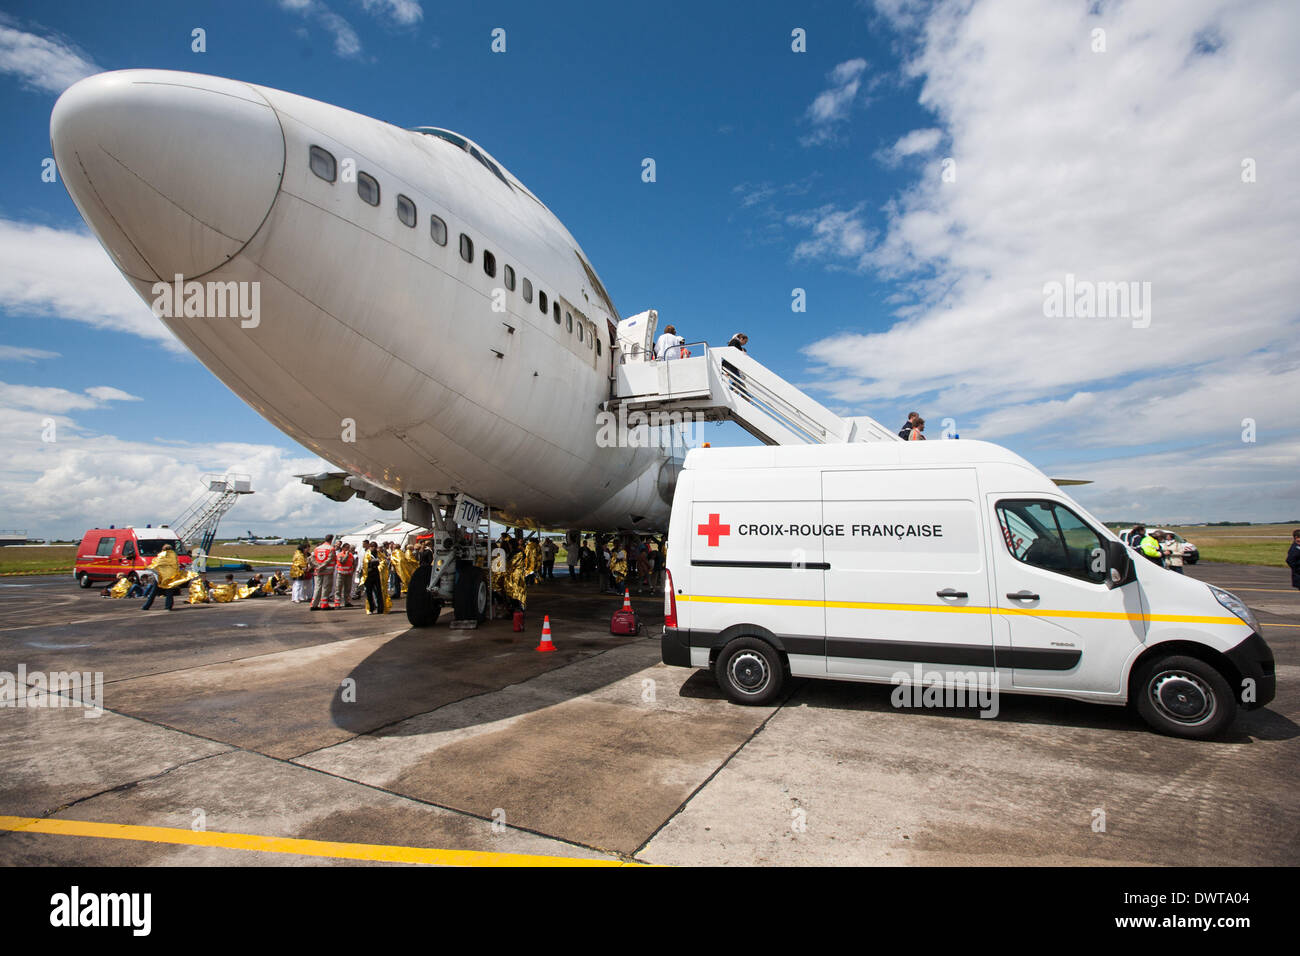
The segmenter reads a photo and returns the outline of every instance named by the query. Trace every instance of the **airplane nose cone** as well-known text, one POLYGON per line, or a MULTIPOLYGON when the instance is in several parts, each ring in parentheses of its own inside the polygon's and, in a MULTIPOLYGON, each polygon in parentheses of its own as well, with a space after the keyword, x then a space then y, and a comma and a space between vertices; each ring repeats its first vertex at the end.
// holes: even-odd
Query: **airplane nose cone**
POLYGON ((58 170, 79 211, 128 276, 145 281, 200 277, 238 254, 267 218, 283 177, 285 155, 283 134, 276 113, 253 86, 203 75, 158 71, 123 71, 94 75, 71 86, 56 102, 51 119, 51 139, 58 170))

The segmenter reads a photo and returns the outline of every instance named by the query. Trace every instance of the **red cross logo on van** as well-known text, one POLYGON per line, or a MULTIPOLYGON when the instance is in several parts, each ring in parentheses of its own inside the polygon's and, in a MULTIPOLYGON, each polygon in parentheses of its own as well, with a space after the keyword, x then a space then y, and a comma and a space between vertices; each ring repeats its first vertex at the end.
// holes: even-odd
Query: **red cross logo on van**
POLYGON ((708 546, 715 547, 719 545, 720 538, 730 534, 730 524, 720 524, 720 514, 714 513, 710 515, 708 523, 698 525, 697 533, 708 537, 708 546))

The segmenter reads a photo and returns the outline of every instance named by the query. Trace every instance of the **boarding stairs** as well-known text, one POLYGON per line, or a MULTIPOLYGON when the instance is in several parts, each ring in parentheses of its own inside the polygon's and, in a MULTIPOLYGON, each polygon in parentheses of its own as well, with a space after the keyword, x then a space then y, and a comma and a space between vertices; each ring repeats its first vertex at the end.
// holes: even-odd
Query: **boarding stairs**
POLYGON ((233 506, 240 496, 252 493, 250 476, 239 474, 222 475, 205 475, 202 480, 206 490, 201 493, 172 525, 178 537, 189 546, 197 546, 205 555, 210 552, 220 520, 233 506))
POLYGON ((659 420, 677 413, 696 421, 733 421, 767 445, 826 444, 901 440, 895 432, 869 417, 840 417, 742 351, 733 347, 713 347, 703 343, 688 343, 684 348, 689 357, 654 359, 651 344, 657 317, 653 310, 620 323, 610 398, 603 409, 620 413, 659 413, 659 420), (625 322, 632 325, 630 332, 624 329, 625 322))

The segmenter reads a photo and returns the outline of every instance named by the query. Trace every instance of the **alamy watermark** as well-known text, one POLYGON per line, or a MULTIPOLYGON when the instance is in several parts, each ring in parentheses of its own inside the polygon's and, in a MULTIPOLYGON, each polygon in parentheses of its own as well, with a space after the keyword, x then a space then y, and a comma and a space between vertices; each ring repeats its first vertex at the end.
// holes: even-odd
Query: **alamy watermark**
POLYGON ((28 671, 25 664, 18 664, 17 673, 0 670, 0 707, 26 709, 49 709, 75 707, 85 707, 84 718, 99 718, 103 713, 103 692, 104 680, 102 672, 58 671, 54 672, 28 671))
POLYGON ((1043 285, 1043 312, 1047 318, 1119 318, 1130 319, 1134 328, 1150 327, 1152 315, 1151 281, 1133 281, 1101 282, 1077 278, 1073 273, 1067 273, 1064 282, 1053 280, 1043 285))
POLYGON ((617 412, 601 411, 596 414, 597 444, 601 448, 655 447, 668 449, 678 447, 694 447, 696 442, 694 426, 705 422, 708 418, 701 412, 693 412, 627 411, 626 406, 620 406, 617 412))
POLYGON ((241 328, 256 328, 260 323, 260 281, 184 281, 182 274, 176 274, 173 283, 159 282, 152 284, 151 293, 154 297, 151 308, 157 318, 241 318, 241 328))
POLYGON ((981 718, 996 718, 999 712, 999 683, 997 674, 969 671, 923 671, 920 663, 914 664, 911 672, 897 671, 890 678, 895 687, 891 695, 891 702, 895 708, 913 707, 922 708, 964 708, 979 709, 981 718))

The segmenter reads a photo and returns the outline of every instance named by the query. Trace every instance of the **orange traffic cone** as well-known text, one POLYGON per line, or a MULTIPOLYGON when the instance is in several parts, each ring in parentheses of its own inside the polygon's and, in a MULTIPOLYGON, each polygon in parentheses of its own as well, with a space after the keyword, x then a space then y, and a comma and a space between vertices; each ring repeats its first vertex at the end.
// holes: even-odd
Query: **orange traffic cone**
POLYGON ((539 652, 549 652, 557 650, 551 639, 551 631, 548 614, 544 618, 541 640, 536 649, 539 652))
POLYGON ((633 610, 632 606, 630 602, 630 595, 629 590, 625 587, 625 598, 624 603, 622 609, 627 611, 633 610))

